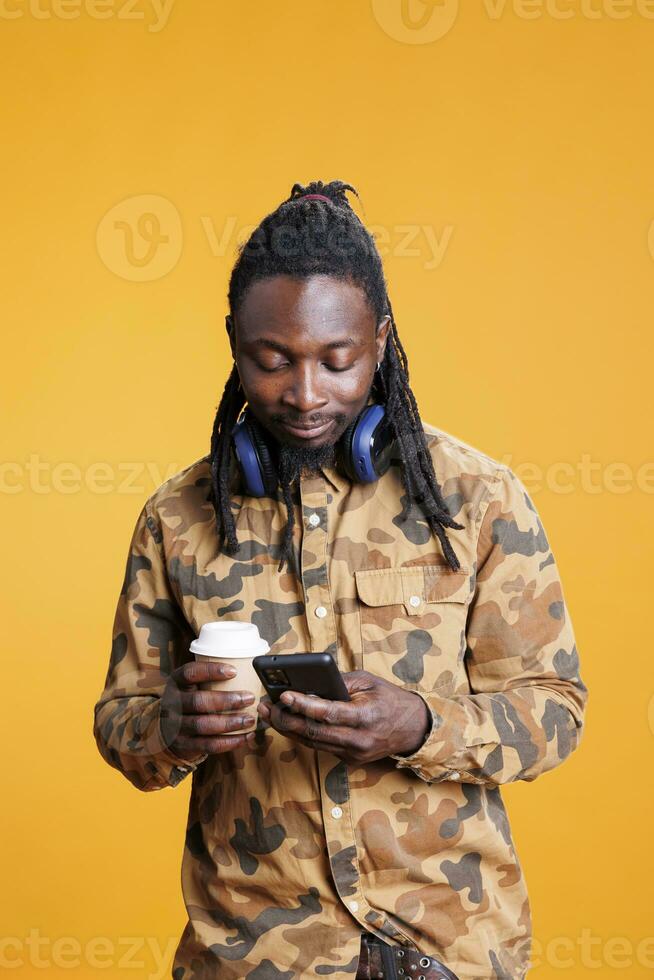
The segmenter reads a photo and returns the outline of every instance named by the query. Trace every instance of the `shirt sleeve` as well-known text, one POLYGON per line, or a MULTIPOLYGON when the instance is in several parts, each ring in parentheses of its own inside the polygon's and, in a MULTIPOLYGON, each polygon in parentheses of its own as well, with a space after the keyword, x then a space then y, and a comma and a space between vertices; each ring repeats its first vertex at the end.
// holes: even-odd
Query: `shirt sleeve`
POLYGON ((417 691, 427 704, 432 726, 420 749, 408 756, 392 756, 398 768, 409 767, 427 783, 447 779, 494 786, 522 779, 530 781, 561 763, 578 746, 582 735, 588 692, 580 677, 575 639, 555 560, 537 511, 522 483, 508 467, 501 466, 489 493, 478 536, 475 591, 467 616, 465 664, 472 693, 446 697, 417 691))
POLYGON ((175 668, 190 659, 189 646, 194 634, 174 596, 167 574, 162 546, 161 526, 148 500, 139 514, 129 548, 123 585, 118 600, 114 620, 111 653, 104 688, 94 708, 94 736, 100 753, 107 763, 118 770, 139 790, 149 791, 176 785, 206 759, 206 755, 189 762, 181 759, 166 746, 160 725, 160 702, 168 676, 175 668))

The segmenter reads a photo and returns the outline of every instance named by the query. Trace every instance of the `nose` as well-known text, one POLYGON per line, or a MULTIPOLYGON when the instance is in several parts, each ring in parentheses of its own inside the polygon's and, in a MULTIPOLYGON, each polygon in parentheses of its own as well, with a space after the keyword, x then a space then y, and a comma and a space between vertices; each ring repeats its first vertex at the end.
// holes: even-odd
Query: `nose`
POLYGON ((317 369, 309 363, 298 363, 293 371, 290 382, 282 395, 281 400, 284 405, 292 408, 298 416, 310 415, 321 409, 327 404, 329 399, 321 389, 317 369))

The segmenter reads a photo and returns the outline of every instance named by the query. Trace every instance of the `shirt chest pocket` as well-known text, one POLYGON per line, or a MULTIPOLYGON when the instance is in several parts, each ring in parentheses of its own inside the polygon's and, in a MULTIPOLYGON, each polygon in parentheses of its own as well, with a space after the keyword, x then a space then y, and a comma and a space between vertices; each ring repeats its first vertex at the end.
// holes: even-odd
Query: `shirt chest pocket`
POLYGON ((465 627, 468 601, 470 596, 470 575, 468 567, 454 572, 444 565, 422 565, 358 570, 354 572, 357 592, 361 637, 360 668, 410 689, 425 691, 441 690, 445 693, 453 688, 458 668, 465 649, 465 627))

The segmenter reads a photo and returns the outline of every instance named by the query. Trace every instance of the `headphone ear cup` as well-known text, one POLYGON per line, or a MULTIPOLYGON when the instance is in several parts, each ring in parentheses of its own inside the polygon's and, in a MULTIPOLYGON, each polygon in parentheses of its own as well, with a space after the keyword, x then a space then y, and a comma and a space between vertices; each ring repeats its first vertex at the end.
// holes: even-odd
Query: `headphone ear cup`
POLYGON ((341 436, 340 444, 340 458, 342 467, 347 477, 354 482, 358 482, 358 477, 352 461, 352 446, 354 434, 360 417, 359 415, 347 428, 341 436))
POLYGON ((260 426, 254 418, 248 417, 246 423, 249 435, 259 461, 263 485, 266 494, 275 494, 278 484, 278 476, 274 453, 271 443, 267 440, 260 426))
POLYGON ((274 451, 254 417, 247 408, 242 413, 232 430, 232 446, 237 459, 245 493, 250 496, 259 497, 276 494, 278 479, 274 451))
POLYGON ((341 463, 349 478, 355 482, 366 483, 373 482, 383 475, 389 467, 393 441, 393 433, 383 405, 375 403, 365 407, 358 417, 343 434, 341 463))

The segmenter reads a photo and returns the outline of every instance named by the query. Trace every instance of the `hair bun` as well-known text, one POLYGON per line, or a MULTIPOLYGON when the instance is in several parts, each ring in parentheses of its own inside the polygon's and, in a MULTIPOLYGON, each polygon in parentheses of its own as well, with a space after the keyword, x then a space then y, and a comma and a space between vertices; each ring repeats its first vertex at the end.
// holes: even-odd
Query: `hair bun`
POLYGON ((310 182, 307 186, 297 182, 292 186, 290 197, 287 199, 290 201, 305 197, 310 197, 325 198, 333 204, 350 207, 345 191, 351 191, 358 197, 356 189, 351 185, 340 180, 336 180, 326 183, 319 180, 310 182))

